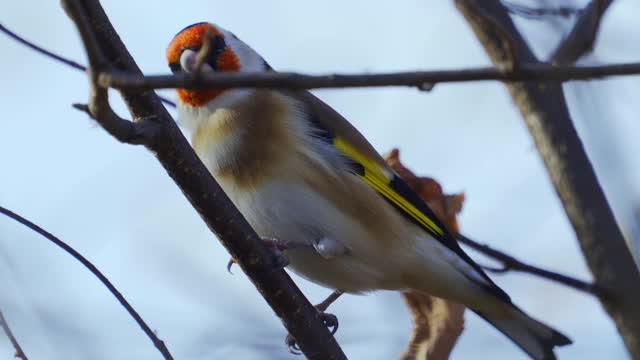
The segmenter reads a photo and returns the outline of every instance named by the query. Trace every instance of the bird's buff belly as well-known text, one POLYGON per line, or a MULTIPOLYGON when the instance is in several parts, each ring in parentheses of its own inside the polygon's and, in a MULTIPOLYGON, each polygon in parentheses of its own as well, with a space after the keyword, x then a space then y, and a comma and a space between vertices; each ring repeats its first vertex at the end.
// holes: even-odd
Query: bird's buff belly
POLYGON ((314 250, 300 249, 293 249, 285 252, 289 260, 289 265, 287 268, 304 278, 320 285, 333 289, 338 289, 344 292, 355 293, 361 293, 374 290, 394 287, 387 283, 382 275, 378 270, 360 261, 352 255, 344 255, 329 259, 326 259, 318 255, 314 250))
POLYGON ((262 187, 259 191, 248 194, 232 193, 231 198, 245 217, 260 236, 304 244, 306 247, 284 250, 289 262, 288 269, 317 284, 346 292, 357 293, 380 289, 396 289, 401 287, 393 273, 397 270, 389 266, 388 261, 380 261, 375 254, 364 253, 371 234, 314 192, 303 186, 276 184, 262 187), (347 253, 326 259, 319 255, 312 246, 313 242, 325 236, 344 244, 347 253))

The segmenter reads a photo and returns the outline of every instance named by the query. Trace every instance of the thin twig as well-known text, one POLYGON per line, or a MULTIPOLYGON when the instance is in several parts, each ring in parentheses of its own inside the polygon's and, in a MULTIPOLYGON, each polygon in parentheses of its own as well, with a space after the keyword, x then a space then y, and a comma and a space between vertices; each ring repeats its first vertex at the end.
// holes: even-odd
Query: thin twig
POLYGON ((20 43, 37 52, 55 60, 63 63, 75 69, 82 71, 86 71, 87 67, 74 61, 56 54, 32 42, 27 40, 21 36, 7 28, 0 23, 0 31, 4 33, 13 39, 20 43))
POLYGON ((173 358, 163 341, 159 339, 136 311, 103 273, 87 259, 70 246, 55 236, 30 221, 15 213, 1 206, 0 207, 0 213, 5 215, 43 236, 69 254, 78 261, 94 275, 100 280, 100 281, 120 303, 137 323, 154 345, 158 349, 165 359, 172 360, 173 358))
POLYGON ((562 81, 595 79, 610 76, 640 74, 640 63, 625 63, 621 64, 576 67, 572 66, 557 66, 542 64, 522 64, 517 71, 506 71, 491 67, 487 67, 456 70, 405 72, 376 74, 335 75, 307 75, 295 73, 203 73, 199 77, 183 73, 172 75, 141 76, 117 70, 101 73, 98 77, 99 84, 104 87, 111 87, 119 89, 133 89, 188 88, 221 87, 284 88, 303 89, 326 88, 401 86, 420 87, 427 83, 482 81, 501 81, 510 82, 533 81, 562 81))
POLYGON ((86 113, 95 120, 109 133, 120 142, 135 145, 143 145, 152 141, 160 129, 160 126, 151 118, 140 119, 134 123, 134 122, 126 120, 120 117, 113 111, 108 102, 107 92, 103 89, 98 91, 91 97, 90 104, 72 104, 73 108, 86 113))
POLYGON ((593 49, 603 15, 607 9, 613 2, 613 0, 592 0, 584 9, 581 13, 569 35, 565 38, 553 53, 550 62, 560 65, 566 65, 575 63, 582 56, 593 49))
MULTIPOLYGON (((141 77, 122 72, 101 73, 98 80, 101 86, 123 89, 176 88, 194 88, 212 86, 237 87, 262 87, 309 88, 407 86, 416 87, 421 90, 425 90, 424 85, 441 82, 490 81, 564 81, 597 79, 610 76, 619 76, 640 74, 640 63, 617 64, 579 67, 567 66, 554 66, 541 64, 533 65, 521 65, 517 72, 507 72, 491 67, 453 70, 374 74, 333 75, 315 76, 292 73, 246 74, 203 74, 200 79, 192 75, 155 76, 141 77)), ((25 45, 45 55, 79 70, 85 71, 86 67, 43 48, 19 36, 0 24, 0 30, 25 45)), ((175 103, 165 98, 159 97, 165 104, 175 107, 175 103)), ((605 1, 603 5, 607 6, 612 1, 605 1)))
POLYGON ((595 284, 590 283, 561 274, 533 266, 522 262, 512 256, 500 251, 494 249, 487 245, 479 243, 471 239, 464 235, 459 234, 458 239, 461 243, 470 247, 500 262, 503 266, 499 268, 484 267, 486 270, 498 273, 503 273, 513 270, 527 273, 558 282, 565 285, 573 288, 582 291, 598 296, 603 294, 604 290, 599 287, 595 284))
MULTIPOLYGON (((0 23, 0 32, 4 33, 21 44, 26 46, 31 49, 45 56, 69 66, 77 70, 83 71, 87 71, 87 67, 70 59, 57 54, 40 46, 36 44, 31 41, 27 40, 21 36, 7 28, 0 23)), ((176 108, 176 103, 164 97, 158 95, 161 101, 167 105, 176 108)))
POLYGON ((584 10, 577 8, 568 6, 546 7, 535 8, 507 1, 502 1, 503 4, 508 11, 512 14, 528 18, 536 19, 541 17, 550 16, 557 16, 567 18, 579 14, 584 10))
POLYGON ((19 344, 8 323, 0 310, 0 325, 3 329, 10 341, 15 351, 14 357, 24 360, 28 360, 27 356, 19 344))

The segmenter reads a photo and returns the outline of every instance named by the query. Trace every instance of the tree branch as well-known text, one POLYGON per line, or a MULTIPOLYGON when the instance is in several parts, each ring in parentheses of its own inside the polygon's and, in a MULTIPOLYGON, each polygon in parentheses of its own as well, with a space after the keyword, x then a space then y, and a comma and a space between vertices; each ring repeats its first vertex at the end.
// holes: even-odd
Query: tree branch
POLYGON ((16 33, 7 28, 0 23, 0 32, 3 32, 11 38, 23 45, 45 56, 53 59, 57 61, 65 64, 77 70, 86 71, 87 67, 74 61, 56 54, 32 42, 27 40, 16 33))
MULTIPOLYGON (((575 231, 583 253, 597 285, 605 290, 598 298, 614 321, 632 358, 640 360, 640 275, 622 234, 617 224, 591 164, 571 120, 562 89, 559 83, 522 83, 514 82, 506 85, 520 111, 542 158, 567 215, 575 231)), ((480 12, 490 14, 501 23, 515 41, 519 60, 531 64, 539 62, 515 27, 506 10, 497 0, 456 0, 457 6, 470 23, 494 63, 503 56, 489 39, 479 34, 472 14, 480 12)))
POLYGON ((147 336, 153 343, 166 360, 172 360, 173 358, 163 341, 159 339, 136 311, 128 302, 124 297, 101 271, 87 259, 70 246, 52 234, 37 225, 15 213, 5 208, 0 206, 0 213, 5 215, 43 236, 69 254, 77 260, 95 276, 100 280, 100 281, 119 302, 136 322, 147 336))
MULTIPOLYGON (((564 65, 556 66, 538 63, 520 65, 518 71, 488 67, 464 69, 372 74, 339 74, 315 76, 295 73, 239 74, 222 73, 210 74, 189 74, 146 76, 132 74, 128 72, 113 70, 98 73, 98 83, 103 87, 111 87, 124 89, 196 88, 213 86, 230 87, 291 88, 303 89, 324 88, 402 86, 416 87, 420 90, 430 90, 435 83, 479 81, 501 81, 505 82, 524 81, 561 81, 594 80, 612 76, 640 75, 640 63, 630 63, 575 67, 564 65)), ((0 30, 17 41, 38 52, 79 70, 86 71, 85 66, 47 50, 21 37, 0 24, 0 30)), ((175 102, 159 96, 161 101, 170 106, 175 107, 175 102)))
POLYGON ((546 7, 535 8, 507 1, 501 1, 509 13, 528 18, 536 19, 542 17, 549 16, 570 17, 582 12, 584 10, 568 6, 546 7))
POLYGON ((140 120, 136 123, 120 118, 112 109, 108 101, 108 95, 104 88, 100 88, 92 84, 92 94, 89 104, 71 104, 76 109, 86 113, 95 120, 111 135, 119 141, 123 143, 138 145, 150 142, 159 131, 159 125, 149 118, 140 120))
MULTIPOLYGON (((115 138, 123 143, 138 144, 147 144, 153 141, 155 136, 159 131, 159 125, 153 121, 154 117, 147 117, 144 121, 144 126, 138 126, 143 123, 140 119, 135 123, 121 118, 114 112, 109 103, 107 89, 97 85, 98 74, 102 71, 108 71, 110 66, 103 55, 97 40, 91 29, 88 18, 78 11, 75 21, 81 37, 87 51, 87 55, 91 66, 88 70, 90 82, 89 105, 73 104, 75 108, 86 112, 94 119, 110 134, 115 138)), ((66 10, 71 11, 70 17, 72 12, 71 8, 66 8, 66 10)))
POLYGON ((27 356, 22 349, 17 340, 4 316, 0 310, 0 325, 3 329, 10 341, 15 351, 14 357, 24 360, 28 360, 27 356))
POLYGON ((551 57, 550 62, 560 65, 566 65, 575 63, 581 57, 592 50, 597 36, 602 17, 607 9, 613 2, 613 0, 592 0, 582 11, 573 28, 569 34, 556 49, 551 57))
MULTIPOLYGON (((72 60, 57 54, 38 45, 26 39, 14 32, 4 26, 5 25, 0 24, 0 32, 4 33, 21 44, 37 52, 38 53, 69 66, 77 70, 86 71, 87 67, 72 60)), ((159 96, 160 100, 167 105, 174 107, 176 106, 175 102, 163 97, 159 96)))
POLYGON ((523 64, 516 70, 501 62, 503 69, 488 67, 466 69, 370 74, 356 74, 308 75, 296 73, 280 73, 276 72, 260 73, 203 73, 196 75, 184 73, 171 75, 144 76, 121 71, 102 72, 98 76, 98 81, 101 86, 125 90, 136 90, 170 88, 242 87, 265 88, 287 88, 298 89, 398 86, 416 87, 422 90, 426 84, 451 82, 486 81, 502 81, 506 82, 523 81, 556 81, 589 80, 613 76, 640 74, 640 63, 630 63, 579 67, 571 66, 556 66, 545 64, 523 64))
MULTIPOLYGON (((212 177, 195 153, 155 94, 150 91, 122 90, 121 94, 134 119, 151 118, 160 125, 154 140, 144 144, 157 158, 210 228, 231 254, 281 320, 300 348, 309 359, 347 359, 338 344, 323 323, 318 313, 287 274, 278 268, 272 255, 212 177)), ((62 0, 63 5, 81 33, 92 33, 98 41, 82 36, 88 51, 92 51, 93 44, 98 44, 99 50, 111 67, 137 75, 141 74, 140 70, 115 31, 97 0, 62 0)), ((89 54, 89 58, 95 60, 95 54, 89 54)))
POLYGON ((502 273, 512 271, 518 271, 527 273, 560 283, 578 290, 583 291, 598 296, 604 296, 604 290, 595 284, 593 284, 558 273, 530 265, 522 262, 512 256, 484 244, 479 243, 460 233, 457 237, 459 242, 476 250, 502 263, 502 268, 496 268, 482 267, 491 272, 502 273))

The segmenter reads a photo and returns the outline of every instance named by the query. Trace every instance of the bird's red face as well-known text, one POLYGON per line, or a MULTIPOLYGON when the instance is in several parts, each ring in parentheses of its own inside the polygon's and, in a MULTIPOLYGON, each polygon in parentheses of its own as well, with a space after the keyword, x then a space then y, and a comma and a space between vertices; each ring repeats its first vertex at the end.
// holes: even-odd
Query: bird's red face
MULTIPOLYGON (((215 25, 208 23, 198 23, 189 26, 178 33, 169 44, 166 54, 168 63, 173 73, 184 72, 189 73, 195 71, 196 56, 206 40, 210 42, 208 55, 202 64, 201 71, 237 72, 241 69, 238 57, 225 40, 224 34, 215 25)), ((177 91, 180 98, 184 103, 194 106, 204 105, 227 89, 222 88, 185 89, 178 88, 177 91)))

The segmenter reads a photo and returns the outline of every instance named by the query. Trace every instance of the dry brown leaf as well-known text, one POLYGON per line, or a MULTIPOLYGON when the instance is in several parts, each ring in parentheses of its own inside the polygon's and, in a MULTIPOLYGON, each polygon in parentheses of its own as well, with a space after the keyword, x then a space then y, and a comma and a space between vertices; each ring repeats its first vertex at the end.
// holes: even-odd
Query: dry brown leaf
MULTIPOLYGON (((400 358, 404 360, 443 360, 448 359, 457 339, 462 332, 464 325, 464 306, 460 304, 451 302, 419 292, 404 292, 403 297, 413 315, 414 327, 413 332, 407 348, 400 358)), ((430 207, 451 231, 455 233, 459 230, 455 215, 461 210, 464 199, 464 194, 445 195, 439 183, 430 177, 418 177, 399 161, 399 149, 394 149, 384 156, 387 162, 430 207)))

